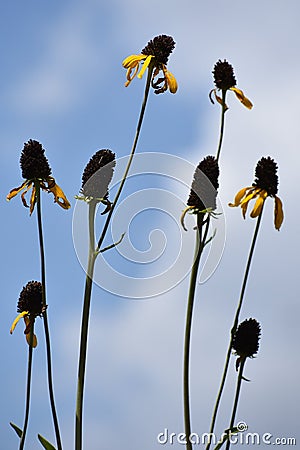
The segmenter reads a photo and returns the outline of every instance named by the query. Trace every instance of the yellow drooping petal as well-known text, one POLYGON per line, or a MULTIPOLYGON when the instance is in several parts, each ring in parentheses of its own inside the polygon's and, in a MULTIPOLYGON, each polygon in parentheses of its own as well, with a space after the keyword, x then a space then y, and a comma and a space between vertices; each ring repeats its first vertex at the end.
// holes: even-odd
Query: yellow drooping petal
POLYGON ((249 199, 245 202, 241 203, 242 214, 244 219, 245 219, 248 206, 249 202, 252 199, 249 199))
POLYGON ((260 214, 261 213, 264 202, 268 194, 265 190, 262 190, 259 194, 254 206, 251 212, 250 217, 253 218, 258 217, 260 214))
MULTIPOLYGON (((33 334, 32 347, 35 348, 37 347, 37 338, 35 334, 33 334)), ((30 334, 26 334, 26 340, 29 346, 30 346, 30 334)))
POLYGON ((125 83, 125 87, 127 87, 131 82, 136 75, 139 69, 139 65, 138 61, 135 67, 134 66, 134 71, 132 75, 132 73, 133 67, 128 68, 127 71, 126 75, 127 81, 125 83))
POLYGON ((244 187, 246 188, 242 188, 236 195, 234 201, 234 203, 229 203, 228 206, 232 207, 236 207, 240 205, 241 201, 245 195, 248 190, 252 188, 250 187, 244 187))
POLYGON ((67 210, 71 207, 71 204, 70 204, 61 188, 56 184, 55 180, 51 177, 50 176, 47 180, 48 184, 47 190, 53 193, 54 197, 54 202, 58 203, 61 207, 67 210))
MULTIPOLYGON (((30 337, 32 326, 33 328, 34 321, 31 321, 30 318, 26 317, 24 319, 26 325, 25 332, 26 340, 29 346, 31 345, 31 335, 30 337)), ((32 348, 36 348, 37 346, 37 338, 35 334, 33 332, 32 341, 32 348)))
POLYGON ((167 81, 168 86, 171 93, 176 93, 178 86, 177 81, 173 74, 169 71, 165 69, 163 71, 166 79, 167 81))
POLYGON ((253 105, 249 99, 244 95, 243 91, 235 87, 231 87, 230 90, 232 90, 235 94, 237 97, 246 108, 251 109, 252 109, 253 105))
POLYGON ((145 59, 146 59, 146 55, 140 54, 136 55, 131 55, 125 58, 122 63, 123 67, 127 69, 129 68, 133 68, 141 61, 145 59))
POLYGON ((30 201, 30 215, 31 215, 34 209, 36 201, 36 191, 35 184, 32 189, 32 191, 30 201))
POLYGON ((28 181, 25 181, 22 185, 16 188, 12 189, 6 197, 6 200, 9 201, 25 188, 27 185, 28 181))
POLYGON ((279 197, 275 196, 275 200, 274 217, 274 221, 275 229, 278 230, 279 230, 282 224, 284 217, 282 202, 279 197))
MULTIPOLYGON (((148 67, 151 61, 151 59, 155 56, 151 55, 148 55, 145 60, 144 59, 143 65, 140 71, 137 76, 137 77, 141 79, 144 73, 148 67)), ((145 59, 145 55, 143 55, 144 57, 145 59)))
POLYGON ((29 312, 28 311, 24 311, 22 312, 16 317, 11 326, 10 330, 10 334, 12 334, 17 324, 21 318, 29 314, 29 312))

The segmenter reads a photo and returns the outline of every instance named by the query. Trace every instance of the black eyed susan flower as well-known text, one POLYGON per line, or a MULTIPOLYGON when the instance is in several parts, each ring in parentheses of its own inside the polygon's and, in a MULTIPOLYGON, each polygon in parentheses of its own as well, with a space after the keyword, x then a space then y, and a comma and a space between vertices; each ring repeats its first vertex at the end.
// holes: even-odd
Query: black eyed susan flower
POLYGON ((75 198, 83 200, 88 202, 92 200, 102 203, 109 207, 110 203, 108 199, 108 187, 113 175, 115 164, 115 155, 110 149, 101 149, 96 152, 85 167, 82 177, 82 186, 80 191, 82 195, 75 198))
POLYGON ((184 217, 189 210, 195 214, 204 213, 210 213, 216 209, 217 190, 219 186, 218 177, 219 179, 219 168, 217 159, 212 156, 207 156, 199 163, 195 171, 190 193, 187 203, 187 207, 183 212, 181 219, 182 226, 185 230, 184 221, 184 217))
MULTIPOLYGON (((36 317, 42 315, 45 310, 45 306, 43 305, 42 292, 42 284, 37 281, 30 281, 23 288, 20 294, 17 306, 17 311, 19 314, 13 322, 10 331, 11 335, 12 334, 17 324, 21 318, 24 318, 25 324, 25 329, 24 333, 26 336, 27 343, 30 344, 30 332, 34 323, 36 317)), ((33 339, 32 346, 35 347, 37 346, 37 339, 35 335, 33 335, 33 339)))
POLYGON ((131 55, 124 59, 123 64, 122 62, 123 67, 127 69, 127 80, 125 84, 126 88, 130 84, 134 77, 142 78, 143 75, 148 67, 154 68, 152 77, 151 84, 156 94, 162 93, 169 89, 171 93, 176 93, 177 89, 177 82, 173 74, 167 70, 167 63, 169 56, 175 47, 175 42, 171 36, 159 35, 150 40, 146 46, 141 52, 141 54, 137 54, 131 55), (163 77, 157 78, 161 71, 163 77), (143 65, 140 71, 139 70, 141 61, 143 65))
POLYGON ((239 357, 236 364, 236 368, 237 370, 241 359, 249 358, 253 358, 257 354, 259 347, 259 341, 261 333, 261 328, 259 323, 255 319, 251 318, 242 322, 238 327, 233 337, 232 344, 232 348, 239 357))
POLYGON ((22 173, 22 177, 26 180, 19 187, 12 189, 6 198, 9 201, 23 190, 21 197, 24 206, 28 207, 25 197, 26 194, 31 188, 32 190, 30 201, 30 215, 33 212, 36 201, 36 184, 38 181, 42 190, 50 192, 54 195, 54 202, 59 204, 63 208, 68 210, 71 206, 61 188, 56 184, 55 180, 51 175, 51 169, 48 161, 45 155, 45 151, 40 143, 34 140, 30 140, 25 144, 20 157, 20 165, 22 173))
MULTIPOLYGON (((217 95, 217 90, 225 91, 229 90, 233 91, 242 104, 248 108, 248 109, 252 109, 253 106, 250 100, 244 95, 243 91, 236 87, 236 81, 233 70, 233 68, 224 58, 224 61, 218 60, 213 69, 214 81, 216 88, 211 90, 209 95, 213 104, 212 93, 213 93, 218 103, 223 104, 222 98, 217 95)), ((225 109, 228 109, 227 105, 225 103, 225 109)))
POLYGON ((262 157, 260 161, 258 161, 255 171, 255 179, 252 186, 241 189, 236 195, 234 203, 229 203, 229 207, 234 207, 241 206, 244 219, 245 217, 250 199, 251 200, 256 198, 256 201, 251 213, 250 212, 250 217, 254 218, 259 216, 262 210, 265 201, 268 196, 274 198, 275 207, 274 208, 274 224, 276 229, 279 230, 282 224, 284 216, 282 202, 278 196, 276 195, 278 191, 278 184, 277 165, 273 159, 269 157, 262 157))

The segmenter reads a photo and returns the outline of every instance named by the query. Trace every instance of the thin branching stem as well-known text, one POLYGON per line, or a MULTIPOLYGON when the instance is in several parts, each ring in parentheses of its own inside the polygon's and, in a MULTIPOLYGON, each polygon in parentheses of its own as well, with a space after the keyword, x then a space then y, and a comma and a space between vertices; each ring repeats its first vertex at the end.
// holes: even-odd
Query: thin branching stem
MULTIPOLYGON (((232 344, 234 335, 238 325, 240 312, 243 304, 244 296, 247 283, 255 247, 260 226, 262 217, 263 207, 260 214, 258 217, 255 229, 253 236, 246 266, 239 299, 238 305, 237 307, 231 332, 230 340, 226 356, 226 358, 219 390, 215 404, 210 428, 210 437, 213 434, 216 420, 220 403, 224 388, 229 366, 230 359, 232 351, 232 344)), ((206 450, 209 450, 210 446, 210 442, 207 443, 206 450)))
MULTIPOLYGON (((234 403, 229 428, 229 434, 232 427, 233 429, 236 414, 237 410, 240 393, 242 381, 243 379, 243 372, 246 360, 246 357, 242 357, 244 358, 241 358, 238 376, 236 391, 234 403)), ((230 436, 229 438, 226 445, 226 450, 229 450, 231 442, 230 441, 230 436)))
MULTIPOLYGON (((153 69, 151 63, 149 66, 143 101, 138 121, 136 132, 131 151, 121 182, 106 220, 101 234, 99 238, 97 246, 95 248, 94 222, 95 214, 95 204, 91 203, 89 207, 89 246, 88 267, 86 277, 83 306, 81 332, 78 371, 77 397, 76 406, 75 435, 75 450, 82 450, 82 429, 83 409, 84 389, 86 362, 89 322, 93 277, 96 258, 101 251, 101 247, 105 238, 113 213, 126 181, 133 159, 136 149, 142 125, 150 88, 153 69)), ((105 248, 103 251, 109 249, 105 248)))
POLYGON ((48 385, 50 405, 51 409, 56 439, 57 449, 62 450, 62 446, 59 426, 55 403, 53 383, 52 370, 51 343, 50 338, 50 334, 48 322, 46 296, 46 280, 45 259, 44 242, 43 235, 42 218, 41 207, 40 184, 37 180, 35 183, 36 194, 37 208, 37 221, 38 225, 39 245, 40 251, 41 273, 42 295, 42 302, 44 307, 43 318, 46 346, 47 368, 48 385))
POLYGON ((22 430, 22 433, 19 446, 19 450, 23 450, 24 448, 26 435, 28 426, 30 406, 31 392, 31 381, 32 369, 33 351, 33 347, 34 325, 34 321, 30 327, 29 343, 28 360, 27 376, 26 399, 24 422, 22 430))
POLYGON ((195 252, 193 264, 190 277, 190 282, 187 306, 185 331, 184 348, 183 373, 183 388, 184 410, 185 435, 186 443, 186 450, 192 450, 192 444, 190 440, 191 430, 190 403, 190 358, 191 335, 192 325, 194 304, 197 278, 201 257, 206 240, 208 232, 210 221, 208 216, 203 237, 202 238, 203 224, 203 213, 197 215, 197 222, 195 252))

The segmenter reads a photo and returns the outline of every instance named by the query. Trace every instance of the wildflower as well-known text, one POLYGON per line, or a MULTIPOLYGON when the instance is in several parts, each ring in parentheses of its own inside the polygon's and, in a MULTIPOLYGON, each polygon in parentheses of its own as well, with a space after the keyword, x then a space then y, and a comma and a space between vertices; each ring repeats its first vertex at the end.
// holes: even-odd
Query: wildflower
POLYGON ((171 36, 159 35, 150 40, 145 48, 141 52, 141 54, 137 54, 131 55, 124 59, 122 64, 127 70, 127 79, 125 86, 127 87, 136 75, 141 79, 148 66, 154 69, 151 81, 151 86, 153 87, 156 94, 162 93, 169 89, 171 93, 176 93, 177 89, 177 82, 173 74, 167 70, 167 64, 168 58, 175 46, 175 42, 171 36), (143 66, 139 72, 140 63, 143 62, 143 66), (162 77, 156 79, 160 73, 162 71, 162 77))
POLYGON ((40 143, 34 140, 30 140, 25 144, 21 154, 20 161, 22 176, 25 180, 19 187, 12 189, 6 198, 8 202, 19 193, 23 191, 21 198, 24 206, 28 207, 25 197, 26 194, 31 188, 32 190, 30 201, 30 216, 34 209, 36 201, 36 184, 37 182, 43 191, 51 192, 54 196, 54 202, 59 204, 63 208, 68 210, 71 206, 61 188, 56 184, 55 180, 51 175, 51 169, 48 161, 44 154, 45 151, 40 143))
POLYGON ((219 174, 219 170, 218 161, 212 156, 207 156, 199 163, 195 171, 190 193, 187 203, 187 207, 183 212, 181 218, 181 222, 184 229, 186 229, 184 225, 184 219, 187 212, 191 210, 194 214, 203 213, 210 213, 216 209, 217 190, 219 186, 218 180, 219 174))
MULTIPOLYGON (((223 99, 217 95, 217 90, 221 90, 223 92, 229 90, 233 91, 242 104, 248 108, 248 109, 252 109, 253 106, 250 100, 244 95, 243 91, 236 87, 236 80, 234 75, 233 68, 225 59, 224 61, 218 60, 214 67, 213 73, 214 77, 214 81, 216 88, 211 90, 209 96, 213 104, 212 94, 213 92, 217 102, 223 105, 223 99)), ((225 103, 225 110, 229 109, 225 103)))
MULTIPOLYGON (((36 317, 42 315, 45 310, 45 306, 43 306, 42 291, 42 284, 37 281, 30 281, 23 288, 20 294, 17 306, 17 311, 19 314, 13 322, 10 331, 11 335, 12 334, 17 324, 21 318, 24 318, 25 324, 25 329, 24 333, 26 336, 27 343, 30 345, 30 334, 36 317)), ((35 347, 37 346, 37 337, 33 334, 32 346, 35 347)))
POLYGON ((229 207, 234 207, 241 206, 244 219, 245 217, 250 199, 251 200, 256 198, 255 204, 250 215, 250 217, 254 218, 259 216, 262 210, 265 201, 268 196, 274 198, 275 207, 274 208, 274 221, 275 229, 279 230, 282 224, 284 216, 282 206, 282 202, 278 196, 276 195, 278 191, 278 184, 277 165, 274 160, 269 157, 262 157, 260 161, 257 164, 255 171, 255 180, 252 186, 241 189, 236 195, 234 203, 229 203, 229 207))
POLYGON ((239 357, 236 363, 236 369, 238 369, 241 359, 249 358, 253 358, 258 351, 259 347, 259 341, 261 332, 261 328, 259 323, 254 319, 250 318, 242 322, 238 327, 233 337, 232 347, 235 352, 239 357))
POLYGON ((80 191, 82 195, 75 197, 80 200, 84 200, 88 202, 92 200, 103 203, 107 206, 106 213, 110 208, 111 204, 108 199, 108 187, 113 175, 115 164, 115 155, 110 149, 101 149, 96 152, 89 161, 84 170, 82 177, 82 186, 80 191))

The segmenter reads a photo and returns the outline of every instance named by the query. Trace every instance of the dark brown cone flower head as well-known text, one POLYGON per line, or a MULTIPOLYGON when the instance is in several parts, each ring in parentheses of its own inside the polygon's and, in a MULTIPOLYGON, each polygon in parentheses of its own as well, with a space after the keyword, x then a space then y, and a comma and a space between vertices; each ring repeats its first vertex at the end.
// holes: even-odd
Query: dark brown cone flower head
POLYGON ((46 310, 46 305, 43 304, 43 299, 42 284, 37 281, 30 281, 23 288, 20 294, 18 302, 17 307, 18 316, 14 320, 10 329, 10 333, 12 334, 17 324, 22 317, 25 323, 25 328, 24 332, 28 345, 34 348, 37 346, 37 338, 33 332, 34 323, 37 316, 41 316, 46 310))
POLYGON ((251 318, 242 322, 238 327, 233 338, 232 347, 236 354, 242 358, 246 358, 247 357, 252 358, 258 352, 259 346, 259 341, 261 332, 261 328, 259 323, 255 319, 251 318))
POLYGON ((236 81, 233 70, 233 68, 224 58, 224 61, 218 60, 219 61, 215 64, 212 74, 213 72, 214 78, 214 82, 217 88, 221 90, 227 90, 235 86, 236 85, 236 81))
POLYGON ((21 153, 20 162, 22 177, 26 180, 19 186, 12 189, 6 197, 7 201, 9 201, 21 192, 24 191, 21 195, 22 202, 25 207, 29 207, 25 197, 29 190, 32 190, 30 201, 30 216, 34 210, 37 199, 37 190, 41 189, 41 190, 52 193, 54 197, 54 202, 60 205, 64 209, 69 209, 71 206, 64 193, 60 187, 56 184, 55 180, 51 175, 51 169, 48 161, 45 155, 45 151, 40 143, 34 140, 30 140, 24 144, 24 147, 21 153))
POLYGON ((30 139, 24 146, 20 159, 20 164, 22 172, 22 177, 27 180, 36 179, 40 179, 44 180, 48 178, 51 174, 51 169, 48 161, 45 155, 45 151, 42 146, 38 141, 30 139))
POLYGON ((90 160, 84 170, 82 177, 82 186, 81 191, 84 196, 95 199, 103 199, 107 197, 108 193, 108 186, 112 178, 115 165, 115 154, 111 150, 107 149, 103 149, 96 152, 90 160))
POLYGON ((277 194, 278 190, 278 178, 277 171, 278 167, 275 161, 269 156, 267 157, 262 157, 258 162, 255 171, 255 179, 253 185, 254 186, 266 191, 269 196, 273 197, 277 194))
POLYGON ((175 42, 171 36, 163 35, 159 35, 150 40, 144 49, 142 50, 140 54, 136 54, 130 55, 123 60, 122 64, 125 69, 127 69, 125 86, 127 87, 135 77, 142 78, 146 70, 149 69, 151 74, 151 84, 155 94, 163 93, 168 90, 173 94, 177 92, 178 86, 176 78, 167 68, 168 59, 170 55, 175 47, 175 42), (142 64, 141 70, 140 68, 140 64, 142 64))
POLYGON ((159 35, 150 40, 141 53, 145 55, 153 55, 155 58, 157 63, 160 63, 166 65, 169 57, 175 47, 175 42, 171 36, 163 35, 159 35))
POLYGON ((26 285, 22 290, 20 294, 17 306, 17 313, 21 313, 25 311, 29 311, 27 312, 34 317, 42 314, 43 312, 42 288, 42 284, 37 281, 29 281, 26 285))
POLYGON ((200 162, 195 171, 190 193, 187 203, 188 206, 194 208, 199 211, 209 209, 213 210, 217 208, 216 207, 217 190, 219 186, 218 180, 219 174, 219 168, 217 160, 212 156, 207 156, 200 162))

